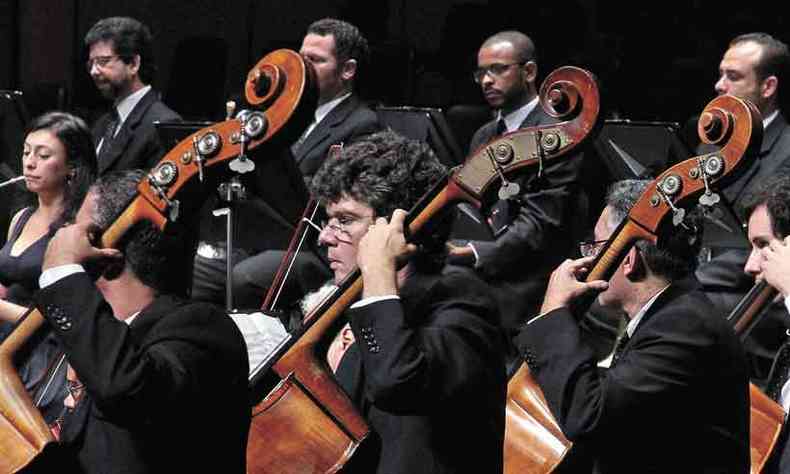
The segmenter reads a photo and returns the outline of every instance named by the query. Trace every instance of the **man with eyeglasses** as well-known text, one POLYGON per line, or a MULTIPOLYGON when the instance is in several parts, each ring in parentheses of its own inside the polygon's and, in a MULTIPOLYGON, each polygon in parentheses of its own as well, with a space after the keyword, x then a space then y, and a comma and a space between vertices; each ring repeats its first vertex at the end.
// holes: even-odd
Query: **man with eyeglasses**
MULTIPOLYGON (((500 305, 503 325, 513 336, 527 316, 538 310, 549 273, 565 256, 571 254, 588 224, 588 197, 580 182, 582 161, 580 153, 550 164, 539 179, 534 172, 508 178, 520 185, 520 194, 496 203, 485 216, 493 232, 492 240, 454 241, 450 248, 451 263, 473 266, 491 284, 500 305)), ((490 37, 482 44, 477 57, 478 68, 472 78, 479 84, 487 102, 496 112, 496 118, 479 129, 471 141, 470 152, 475 151, 496 137, 526 127, 555 123, 555 119, 547 115, 540 106, 536 83, 538 70, 536 47, 529 37, 519 31, 503 31, 490 37)))
MULTIPOLYGON (((592 246, 588 257, 563 262, 552 274, 539 315, 528 322, 517 338, 517 346, 544 394, 565 435, 592 455, 598 472, 677 472, 744 473, 750 471, 748 366, 740 343, 729 324, 717 313, 693 276, 699 244, 699 216, 688 212, 685 224, 661 235, 656 244, 641 240, 629 249, 609 281, 580 282, 603 246, 592 246), (601 305, 626 312, 629 322, 609 369, 599 369, 595 352, 571 310, 573 301, 594 290, 601 305)), ((628 180, 613 184, 606 199, 606 205, 594 228, 595 241, 608 241, 650 181, 628 180)))
POLYGON ((348 324, 336 335, 330 334, 326 361, 373 431, 368 440, 357 450, 343 473, 430 473, 503 472, 503 456, 505 375, 503 334, 496 326, 496 307, 487 292, 485 284, 469 269, 459 268, 444 273, 444 247, 450 224, 449 220, 432 227, 430 236, 407 244, 403 230, 407 210, 445 174, 445 168, 426 145, 389 131, 375 133, 344 149, 336 159, 326 161, 313 180, 314 193, 326 207, 327 219, 318 239, 326 247, 335 283, 340 283, 358 267, 363 281, 362 298, 346 311, 348 324))
POLYGON ((103 97, 112 101, 112 109, 97 120, 92 130, 97 149, 98 171, 100 176, 114 170, 137 169, 148 169, 157 163, 166 151, 159 139, 153 122, 180 120, 180 116, 161 101, 158 93, 151 86, 155 70, 151 33, 147 27, 135 19, 126 17, 110 17, 98 21, 86 34, 84 43, 88 50, 86 69, 103 97))

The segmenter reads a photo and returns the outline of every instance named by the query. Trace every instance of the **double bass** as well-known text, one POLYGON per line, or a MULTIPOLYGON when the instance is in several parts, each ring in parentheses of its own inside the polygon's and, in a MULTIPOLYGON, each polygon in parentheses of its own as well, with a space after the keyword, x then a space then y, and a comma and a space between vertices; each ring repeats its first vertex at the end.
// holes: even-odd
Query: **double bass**
MULTIPOLYGON (((138 186, 138 194, 100 238, 101 247, 113 247, 134 224, 146 219, 165 232, 168 223, 178 220, 179 216, 197 211, 216 180, 229 171, 218 165, 227 162, 231 171, 255 167, 246 154, 247 150, 281 139, 287 142, 302 130, 314 107, 316 89, 312 72, 297 53, 289 50, 277 50, 267 55, 257 63, 249 73, 246 84, 247 101, 260 109, 248 112, 239 118, 214 124, 198 131, 187 137, 166 154, 138 186)), ((13 364, 13 356, 45 321, 42 314, 33 307, 22 317, 9 336, 0 346, 0 473, 12 473, 24 468, 51 443, 56 441, 21 382, 13 364)))
MULTIPOLYGON (((368 425, 336 382, 320 351, 330 330, 335 327, 344 311, 362 292, 362 280, 358 270, 342 281, 337 290, 306 316, 303 329, 289 336, 270 356, 252 382, 254 402, 247 455, 248 473, 313 473, 336 472, 342 468, 369 433, 368 425)), ((454 169, 419 201, 408 214, 406 228, 409 239, 419 241, 421 234, 433 221, 458 202, 466 202, 479 207, 490 201, 496 184, 508 187, 507 177, 513 173, 537 167, 539 173, 546 163, 554 161, 577 149, 598 125, 600 103, 597 83, 589 72, 573 67, 565 67, 552 72, 542 84, 540 94, 542 104, 549 114, 561 120, 555 124, 524 129, 503 136, 478 149, 460 166, 454 169)))
MULTIPOLYGON (((753 104, 731 96, 720 96, 710 102, 702 112, 698 125, 698 133, 703 142, 720 146, 718 151, 690 158, 669 168, 650 183, 624 220, 611 236, 592 264, 584 280, 609 280, 626 254, 637 241, 644 240, 656 243, 676 226, 683 225, 684 210, 697 198, 701 206, 708 206, 715 202, 713 187, 733 179, 744 169, 743 164, 762 143, 762 118, 753 104)), ((508 451, 519 449, 518 453, 527 452, 531 447, 532 439, 521 436, 521 420, 510 415, 526 410, 522 406, 530 401, 531 387, 535 383, 525 363, 508 383, 508 416, 506 422, 506 461, 505 472, 550 472, 557 465, 532 466, 523 462, 527 456, 507 455, 508 451)), ((576 310, 585 310, 583 306, 576 306, 576 310)))
MULTIPOLYGON (((755 474, 761 472, 776 446, 783 426, 786 421, 786 415, 782 406, 778 404, 752 383, 750 387, 750 450, 752 463, 751 472, 755 474)), ((736 334, 743 336, 759 322, 760 317, 777 296, 778 292, 765 281, 758 281, 736 305, 726 319, 732 324, 736 334)))

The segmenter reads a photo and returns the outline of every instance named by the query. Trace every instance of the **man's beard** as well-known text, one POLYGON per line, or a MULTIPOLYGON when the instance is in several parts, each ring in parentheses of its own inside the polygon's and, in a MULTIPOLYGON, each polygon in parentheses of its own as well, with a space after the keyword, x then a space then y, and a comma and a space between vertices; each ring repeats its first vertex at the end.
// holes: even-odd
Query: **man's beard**
POLYGON ((121 96, 122 84, 117 84, 107 80, 100 83, 96 83, 96 86, 99 92, 105 99, 114 100, 121 96))

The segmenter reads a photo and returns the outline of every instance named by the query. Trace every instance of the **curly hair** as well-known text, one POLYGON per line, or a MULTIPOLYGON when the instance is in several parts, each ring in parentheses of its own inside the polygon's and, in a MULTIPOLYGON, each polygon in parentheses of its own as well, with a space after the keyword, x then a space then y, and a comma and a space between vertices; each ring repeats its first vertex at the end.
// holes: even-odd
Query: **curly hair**
MULTIPOLYGON (((66 222, 73 220, 89 188, 96 177, 96 155, 91 133, 85 122, 80 118, 64 112, 54 111, 43 114, 33 119, 26 129, 25 135, 42 130, 46 130, 54 134, 64 147, 66 152, 66 164, 70 172, 63 189, 64 205, 61 215, 50 224, 50 229, 53 233, 66 222)), ((32 196, 28 196, 26 204, 37 206, 37 201, 32 200, 32 196)))
POLYGON ((766 205, 771 222, 772 231, 777 238, 783 238, 790 234, 790 177, 782 174, 767 181, 762 187, 751 192, 745 196, 741 202, 741 215, 744 222, 748 222, 749 218, 756 208, 762 205, 766 205))
MULTIPOLYGON (((336 158, 327 159, 313 178, 312 189, 314 196, 325 204, 337 202, 344 198, 349 198, 371 207, 377 217, 389 217, 396 208, 409 210, 446 175, 446 169, 425 143, 408 139, 391 130, 385 130, 368 136, 343 149, 336 158)), ((431 235, 419 241, 427 254, 442 253, 450 227, 443 223, 432 228, 431 235)))
POLYGON ((156 68, 154 59, 152 35, 148 27, 136 19, 128 17, 108 17, 100 20, 94 24, 85 36, 84 43, 88 48, 98 42, 112 42, 114 53, 119 56, 124 63, 131 64, 134 56, 139 54, 140 58, 139 78, 145 84, 150 84, 153 80, 156 72, 156 68))

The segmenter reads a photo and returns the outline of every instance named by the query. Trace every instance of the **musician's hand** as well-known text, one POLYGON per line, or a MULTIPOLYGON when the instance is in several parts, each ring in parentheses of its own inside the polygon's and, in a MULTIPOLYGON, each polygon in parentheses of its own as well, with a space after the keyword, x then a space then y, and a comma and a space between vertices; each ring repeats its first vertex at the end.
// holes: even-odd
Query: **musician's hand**
POLYGON ((89 260, 101 258, 120 258, 122 254, 116 249, 107 248, 103 249, 94 247, 91 243, 96 233, 95 227, 90 223, 78 223, 60 227, 48 244, 42 265, 42 270, 68 264, 80 264, 89 260))
POLYGON ((403 229, 406 212, 398 208, 393 214, 389 222, 383 218, 378 218, 375 223, 370 226, 366 234, 360 241, 357 254, 357 263, 363 277, 364 288, 362 297, 379 296, 397 294, 396 272, 398 263, 405 260, 416 251, 416 246, 405 241, 403 229))
POLYGON ((601 280, 596 280, 589 282, 578 281, 588 272, 587 266, 593 262, 595 257, 586 257, 575 260, 567 259, 552 273, 549 282, 541 309, 540 315, 568 305, 576 298, 592 290, 602 291, 608 288, 608 282, 601 280))
POLYGON ((447 262, 457 265, 468 266, 474 266, 476 262, 476 256, 472 247, 468 244, 462 246, 456 245, 448 241, 446 244, 446 248, 448 253, 447 258, 447 262))
POLYGON ((790 235, 783 240, 773 240, 766 246, 761 249, 762 256, 763 258, 760 263, 761 269, 761 277, 769 284, 786 297, 790 294, 790 235))

